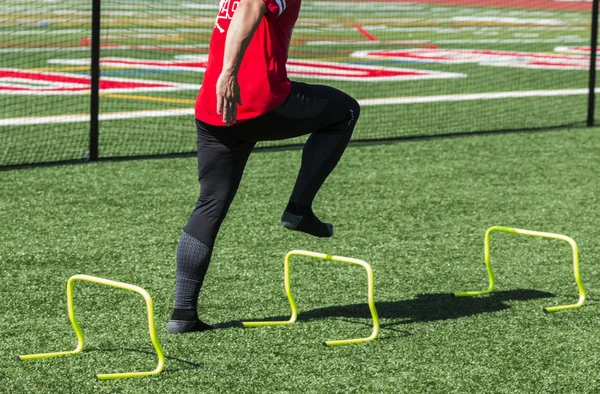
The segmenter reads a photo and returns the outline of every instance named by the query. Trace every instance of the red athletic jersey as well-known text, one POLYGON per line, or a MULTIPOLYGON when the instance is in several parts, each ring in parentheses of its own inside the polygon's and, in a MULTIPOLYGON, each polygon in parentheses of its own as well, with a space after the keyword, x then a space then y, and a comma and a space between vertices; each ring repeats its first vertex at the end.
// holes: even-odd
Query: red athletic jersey
MULTIPOLYGON (((301 0, 263 0, 268 9, 252 39, 245 53, 238 75, 242 104, 238 106, 237 122, 242 122, 259 116, 269 112, 281 104, 290 93, 290 81, 287 76, 286 64, 292 32, 300 10, 301 0)), ((217 115, 216 84, 223 68, 224 52, 227 33, 232 18, 240 0, 221 0, 220 9, 211 38, 208 63, 203 82, 196 101, 195 114, 196 118, 208 124, 223 127, 222 115, 217 115)))

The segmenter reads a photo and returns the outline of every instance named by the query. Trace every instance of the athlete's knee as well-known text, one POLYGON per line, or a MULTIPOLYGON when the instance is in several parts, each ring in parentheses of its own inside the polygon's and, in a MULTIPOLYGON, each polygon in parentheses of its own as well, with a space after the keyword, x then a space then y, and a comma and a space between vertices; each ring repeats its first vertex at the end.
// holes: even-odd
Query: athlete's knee
POLYGON ((349 124, 355 125, 358 120, 360 116, 361 109, 360 105, 357 100, 349 96, 348 106, 349 116, 349 124))
POLYGON ((201 197, 197 202, 194 210, 184 230, 189 235, 210 247, 214 245, 216 237, 221 225, 227 214, 230 204, 226 201, 214 199, 206 199, 201 197))
POLYGON ((346 125, 354 127, 360 115, 361 110, 360 105, 356 99, 346 93, 342 92, 342 94, 338 97, 339 101, 338 100, 339 105, 343 108, 344 114, 344 122, 346 125))
POLYGON ((345 114, 343 119, 341 123, 343 131, 347 134, 349 139, 352 135, 357 122, 360 116, 360 105, 357 100, 348 95, 345 95, 345 99, 343 103, 345 114))

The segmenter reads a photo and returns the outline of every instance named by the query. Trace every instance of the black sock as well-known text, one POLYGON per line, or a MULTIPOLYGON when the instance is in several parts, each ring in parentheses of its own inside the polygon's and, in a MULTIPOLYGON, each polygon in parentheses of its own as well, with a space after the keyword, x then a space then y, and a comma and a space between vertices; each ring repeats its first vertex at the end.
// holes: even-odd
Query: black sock
POLYGON ((196 311, 199 293, 210 262, 212 249, 208 246, 184 232, 183 231, 177 249, 177 264, 176 289, 174 306, 175 310, 191 310, 195 315, 196 311))
POLYGON ((303 207, 291 201, 290 200, 282 216, 282 225, 286 228, 292 230, 304 232, 317 237, 331 237, 333 234, 333 225, 322 222, 317 218, 310 207, 303 207))
POLYGON ((198 320, 198 315, 196 310, 194 309, 174 309, 170 320, 190 321, 194 321, 198 320))

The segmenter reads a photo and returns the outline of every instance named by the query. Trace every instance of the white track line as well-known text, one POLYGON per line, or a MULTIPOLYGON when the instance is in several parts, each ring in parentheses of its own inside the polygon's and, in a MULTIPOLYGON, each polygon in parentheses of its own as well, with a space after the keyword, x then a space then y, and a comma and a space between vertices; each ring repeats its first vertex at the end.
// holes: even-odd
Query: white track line
POLYGON ((553 39, 466 39, 444 40, 417 40, 395 41, 306 41, 304 45, 311 46, 332 46, 355 45, 377 45, 386 44, 386 45, 399 43, 405 45, 433 44, 433 45, 456 44, 535 44, 546 43, 550 44, 563 43, 584 43, 589 42, 589 38, 577 37, 560 37, 553 39))
MULTIPOLYGON (((91 117, 87 114, 80 114, 78 115, 62 115, 41 117, 19 118, 10 118, 0 120, 0 126, 15 126, 28 125, 51 124, 74 123, 89 122, 91 117)), ((194 108, 187 109, 157 110, 122 112, 101 114, 98 120, 110 120, 127 119, 148 118, 173 116, 194 115, 194 108)))
POLYGON ((56 52, 77 51, 84 51, 89 52, 91 48, 87 47, 76 47, 74 48, 0 48, 0 53, 27 53, 50 52, 56 52))
MULTIPOLYGON (((501 92, 485 93, 467 94, 445 95, 433 96, 411 97, 384 98, 380 99, 367 99, 359 100, 360 106, 393 105, 411 104, 424 103, 451 102, 485 100, 496 99, 519 98, 544 97, 553 97, 579 95, 584 95, 588 93, 588 89, 564 89, 562 90, 549 90, 527 91, 501 92)), ((596 90, 600 91, 600 88, 596 90)))
MULTIPOLYGON (((400 105, 426 103, 471 101, 480 100, 519 98, 571 96, 578 95, 587 95, 588 89, 563 89, 557 90, 519 91, 448 95, 386 98, 376 99, 365 99, 359 100, 360 106, 400 105)), ((39 117, 28 117, 0 119, 0 126, 19 126, 30 125, 74 123, 89 122, 90 118, 88 114, 80 114, 76 115, 63 115, 39 117)), ((160 110, 154 110, 110 113, 100 114, 100 121, 112 120, 146 118, 177 116, 192 116, 195 112, 193 108, 186 108, 184 109, 160 110)), ((600 87, 595 91, 600 93, 600 87)))
MULTIPOLYGON (((207 44, 195 44, 191 45, 135 45, 131 46, 125 45, 118 45, 106 47, 107 50, 158 50, 162 49, 175 51, 181 49, 205 49, 210 46, 207 44)), ((45 52, 56 53, 70 51, 68 52, 86 51, 90 51, 90 47, 75 47, 73 48, 0 48, 0 53, 32 53, 45 52)))

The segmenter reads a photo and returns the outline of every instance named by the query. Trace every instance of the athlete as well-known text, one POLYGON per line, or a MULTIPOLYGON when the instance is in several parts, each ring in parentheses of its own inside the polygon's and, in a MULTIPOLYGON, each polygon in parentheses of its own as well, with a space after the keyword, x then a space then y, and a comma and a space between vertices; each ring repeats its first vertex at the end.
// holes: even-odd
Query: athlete
POLYGON ((220 8, 211 39, 208 64, 203 83, 197 99, 195 113, 196 118, 200 196, 179 241, 177 249, 177 268, 174 310, 168 325, 168 333, 181 333, 209 330, 215 328, 199 320, 197 313, 198 296, 209 265, 216 236, 237 190, 248 158, 258 141, 286 139, 310 134, 303 150, 300 170, 288 204, 283 213, 281 223, 287 229, 299 231, 318 237, 332 237, 333 226, 318 219, 313 212, 312 204, 316 194, 341 157, 350 139, 359 116, 360 108, 356 100, 344 93, 331 87, 292 82, 287 77, 286 64, 293 27, 299 15, 301 0, 221 0, 220 8))

